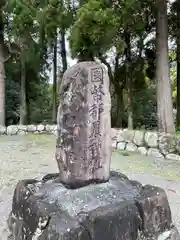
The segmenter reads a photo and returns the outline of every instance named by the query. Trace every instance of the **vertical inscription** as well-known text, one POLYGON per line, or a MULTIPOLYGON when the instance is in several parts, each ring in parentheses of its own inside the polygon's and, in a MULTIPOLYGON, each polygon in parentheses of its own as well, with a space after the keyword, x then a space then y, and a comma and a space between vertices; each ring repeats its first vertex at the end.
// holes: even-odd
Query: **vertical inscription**
POLYGON ((91 79, 92 83, 101 83, 99 82, 103 83, 103 69, 101 68, 94 68, 92 69, 91 70, 91 79))
POLYGON ((92 99, 92 103, 89 108, 89 112, 91 129, 89 137, 89 155, 91 156, 92 162, 95 162, 96 167, 99 168, 100 158, 101 160, 101 155, 99 149, 100 149, 102 144, 101 137, 101 128, 100 130, 101 122, 101 115, 104 111, 103 97, 104 93, 103 88, 103 69, 101 68, 95 68, 91 69, 91 80, 92 86, 91 91, 92 99))

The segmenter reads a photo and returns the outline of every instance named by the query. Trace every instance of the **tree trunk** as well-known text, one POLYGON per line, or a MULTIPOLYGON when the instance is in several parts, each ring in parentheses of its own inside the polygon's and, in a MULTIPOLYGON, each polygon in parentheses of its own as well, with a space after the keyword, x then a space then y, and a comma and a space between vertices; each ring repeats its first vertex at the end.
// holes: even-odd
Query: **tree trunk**
POLYGON ((130 67, 131 61, 131 49, 130 38, 130 34, 127 32, 125 32, 125 39, 126 47, 125 51, 126 61, 125 65, 126 67, 126 78, 127 96, 127 100, 128 118, 128 129, 133 129, 133 117, 132 100, 132 86, 131 71, 130 67))
POLYGON ((3 37, 4 30, 2 14, 2 10, 0 8, 0 125, 4 126, 5 124, 5 82, 4 84, 5 79, 4 62, 4 55, 3 51, 4 43, 4 35, 3 37))
POLYGON ((167 11, 167 7, 166 0, 157 0, 156 5, 157 3, 157 7, 156 30, 156 68, 157 90, 157 108, 158 126, 158 130, 161 132, 170 133, 174 133, 175 129, 173 117, 173 110, 172 101, 171 88, 169 68, 168 51, 168 30, 167 11))
POLYGON ((53 58, 53 101, 52 99, 53 104, 52 117, 52 122, 55 124, 57 120, 56 117, 57 119, 57 38, 56 36, 54 45, 53 58))
POLYGON ((177 2, 177 15, 176 30, 177 28, 176 32, 176 36, 177 52, 177 91, 176 106, 177 110, 176 121, 176 126, 177 130, 180 130, 180 3, 178 0, 177 2))
POLYGON ((21 54, 21 87, 20 104, 20 123, 21 125, 25 125, 27 122, 27 113, 26 96, 26 64, 24 60, 23 54, 21 54))
POLYGON ((61 37, 60 44, 61 53, 62 65, 62 73, 64 73, 67 69, 67 60, 66 47, 65 34, 65 30, 62 28, 60 31, 60 39, 61 37))
POLYGON ((118 88, 118 90, 116 90, 117 100, 117 107, 116 122, 116 127, 118 128, 122 128, 123 123, 124 109, 123 94, 123 90, 122 88, 118 88))

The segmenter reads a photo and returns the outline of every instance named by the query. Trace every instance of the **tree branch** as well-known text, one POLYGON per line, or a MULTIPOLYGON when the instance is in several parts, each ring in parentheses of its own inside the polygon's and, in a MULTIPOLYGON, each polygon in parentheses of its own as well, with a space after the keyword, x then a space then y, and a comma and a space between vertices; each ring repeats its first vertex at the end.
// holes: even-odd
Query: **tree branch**
POLYGON ((114 78, 110 64, 107 62, 106 58, 101 55, 99 55, 99 60, 104 64, 105 64, 108 70, 108 74, 111 82, 115 85, 114 78))

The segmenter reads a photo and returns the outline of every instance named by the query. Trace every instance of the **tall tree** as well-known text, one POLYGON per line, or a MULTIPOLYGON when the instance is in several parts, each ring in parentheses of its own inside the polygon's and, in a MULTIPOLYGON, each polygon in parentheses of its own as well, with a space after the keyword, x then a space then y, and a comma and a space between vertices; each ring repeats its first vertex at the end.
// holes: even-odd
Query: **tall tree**
POLYGON ((157 12, 156 21, 156 68, 157 90, 157 106, 158 126, 158 130, 161 132, 170 133, 174 133, 175 132, 175 128, 173 118, 173 110, 172 103, 171 88, 169 68, 168 49, 168 28, 167 9, 167 5, 166 0, 156 0, 156 8, 157 12))
POLYGON ((66 46, 65 31, 66 33, 64 26, 61 26, 60 33, 60 52, 62 64, 62 72, 63 74, 66 70, 67 68, 67 59, 66 46))
POLYGON ((27 100, 26 98, 27 94, 26 89, 27 91, 26 84, 27 80, 26 75, 26 63, 25 58, 23 50, 20 54, 21 70, 21 83, 20 87, 21 85, 20 100, 20 122, 18 122, 22 125, 28 124, 27 123, 27 100))
MULTIPOLYGON (((9 39, 10 43, 16 45, 16 52, 19 56, 20 61, 21 65, 21 76, 20 107, 20 124, 26 124, 28 115, 28 106, 27 106, 30 102, 29 95, 30 95, 27 91, 28 86, 30 85, 29 81, 29 76, 28 71, 34 72, 36 76, 39 75, 39 81, 40 79, 40 73, 42 69, 42 64, 40 63, 40 59, 44 63, 42 56, 44 52, 43 46, 40 46, 41 38, 40 28, 36 18, 38 14, 39 9, 36 2, 32 1, 17 0, 9 0, 7 5, 7 9, 9 13, 8 34, 9 39)), ((36 77, 31 75, 31 79, 30 81, 34 81, 36 77)))
POLYGON ((53 106, 52 113, 52 122, 55 123, 56 123, 57 111, 57 37, 56 37, 54 42, 53 51, 53 92, 52 94, 53 98, 52 102, 53 106))
POLYGON ((176 127, 179 131, 180 129, 180 1, 178 0, 176 2, 176 25, 175 29, 176 29, 175 33, 176 37, 176 45, 177 52, 176 50, 177 66, 177 91, 176 106, 177 110, 176 121, 176 127))
POLYGON ((127 31, 125 31, 125 41, 126 45, 125 52, 126 59, 125 64, 126 85, 127 89, 127 101, 128 119, 128 129, 133 129, 133 117, 132 100, 132 78, 130 64, 131 66, 131 36, 129 32, 127 31))
POLYGON ((5 85, 4 81, 5 81, 4 62, 4 31, 3 14, 3 6, 5 3, 5 1, 1 1, 3 2, 0 2, 0 125, 5 125, 5 85))

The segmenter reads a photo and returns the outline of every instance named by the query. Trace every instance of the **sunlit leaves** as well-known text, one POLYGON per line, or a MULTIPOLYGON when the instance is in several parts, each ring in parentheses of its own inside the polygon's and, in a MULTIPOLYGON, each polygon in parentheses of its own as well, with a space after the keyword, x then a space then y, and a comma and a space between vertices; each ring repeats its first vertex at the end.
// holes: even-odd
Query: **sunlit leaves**
POLYGON ((77 13, 77 17, 75 22, 71 29, 71 33, 70 44, 72 51, 73 57, 77 56, 81 52, 85 50, 92 52, 92 55, 97 56, 99 52, 103 53, 110 49, 114 45, 119 53, 123 51, 125 46, 123 36, 124 30, 130 31, 132 35, 137 36, 142 34, 147 24, 147 15, 149 10, 147 4, 138 0, 116 0, 112 1, 102 0, 89 0, 80 7, 77 13))
POLYGON ((116 17, 112 8, 108 8, 101 0, 92 0, 82 6, 78 11, 77 15, 77 19, 74 24, 71 30, 71 34, 70 43, 73 55, 74 56, 78 54, 86 49, 94 53, 99 50, 104 51, 108 50, 113 43, 112 41, 115 36, 116 32, 116 17))

